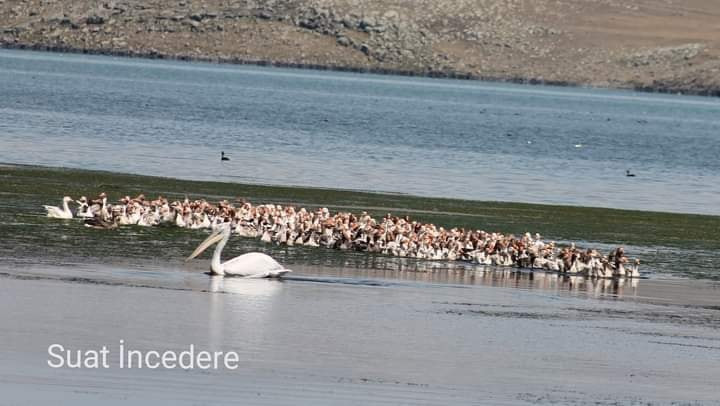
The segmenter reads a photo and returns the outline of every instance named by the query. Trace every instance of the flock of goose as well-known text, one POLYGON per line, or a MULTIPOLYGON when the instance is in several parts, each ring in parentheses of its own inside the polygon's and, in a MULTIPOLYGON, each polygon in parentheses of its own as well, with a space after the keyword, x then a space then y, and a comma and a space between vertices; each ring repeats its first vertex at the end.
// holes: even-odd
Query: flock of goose
POLYGON ((67 196, 63 198, 62 207, 45 206, 49 217, 68 219, 75 217, 83 218, 87 227, 111 229, 124 225, 153 226, 168 224, 191 229, 211 229, 214 233, 201 244, 189 259, 193 258, 214 243, 219 243, 213 258, 212 272, 221 274, 250 272, 246 268, 261 267, 271 276, 273 272, 290 272, 266 255, 257 253, 246 254, 224 263, 220 263, 220 253, 231 233, 250 238, 260 238, 263 242, 290 245, 300 245, 359 251, 430 260, 465 261, 483 265, 540 269, 572 275, 583 275, 600 278, 639 278, 639 260, 629 260, 621 246, 604 256, 594 249, 583 250, 573 244, 561 248, 554 242, 545 242, 539 234, 517 236, 478 230, 450 229, 413 221, 408 217, 397 217, 389 214, 378 220, 363 212, 358 215, 347 212, 331 213, 326 207, 315 210, 270 204, 256 205, 244 201, 234 205, 225 200, 213 205, 205 200, 170 201, 162 197, 150 201, 142 194, 133 198, 127 196, 119 200, 119 204, 110 204, 104 192, 95 199, 89 200, 84 196, 74 202, 79 206, 74 214, 67 205, 74 200, 67 196), (237 269, 244 256, 243 272, 236 272, 229 266, 232 262, 237 269), (258 262, 247 262, 252 257, 258 262))

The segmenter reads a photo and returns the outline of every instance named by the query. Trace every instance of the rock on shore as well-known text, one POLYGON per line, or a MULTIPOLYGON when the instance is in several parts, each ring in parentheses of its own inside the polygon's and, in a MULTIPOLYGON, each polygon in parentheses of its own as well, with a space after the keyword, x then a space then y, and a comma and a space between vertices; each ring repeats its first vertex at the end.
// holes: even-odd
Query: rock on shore
POLYGON ((215 0, 144 1, 116 0, 0 0, 0 46, 243 63, 266 63, 282 65, 518 81, 522 82, 568 84, 720 95, 720 25, 715 17, 720 11, 720 6, 713 0, 640 0, 631 3, 614 0, 437 0, 392 1, 388 0, 215 0))

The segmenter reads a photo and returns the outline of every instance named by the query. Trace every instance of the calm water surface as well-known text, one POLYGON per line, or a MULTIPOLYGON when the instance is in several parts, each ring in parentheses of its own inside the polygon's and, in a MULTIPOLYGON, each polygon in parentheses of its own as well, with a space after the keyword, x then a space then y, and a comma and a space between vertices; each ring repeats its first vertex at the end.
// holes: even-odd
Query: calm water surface
POLYGON ((110 261, 62 266, 38 264, 0 264, 0 391, 8 404, 54 404, 59 400, 72 405, 118 404, 377 405, 637 405, 718 404, 716 377, 720 374, 720 335, 716 287, 690 280, 673 286, 667 281, 641 281, 640 285, 580 281, 578 286, 556 277, 503 276, 499 273, 418 274, 366 273, 353 269, 300 267, 286 281, 213 278, 202 273, 208 262, 158 264, 137 259, 131 265, 110 261), (118 340, 135 350, 186 350, 191 343, 204 350, 239 352, 241 363, 239 370, 180 370, 118 369, 118 340), (109 369, 51 369, 46 366, 48 345, 58 342, 70 350, 110 348, 109 369))
POLYGON ((552 203, 668 211, 720 214, 720 99, 599 90, 534 87, 473 82, 194 63, 142 60, 1 50, 0 55, 0 161, 18 163, 88 168, 195 179, 374 190, 472 199, 552 203), (222 149, 233 159, 227 163, 218 161, 222 149), (624 177, 626 168, 637 174, 635 178, 624 177))

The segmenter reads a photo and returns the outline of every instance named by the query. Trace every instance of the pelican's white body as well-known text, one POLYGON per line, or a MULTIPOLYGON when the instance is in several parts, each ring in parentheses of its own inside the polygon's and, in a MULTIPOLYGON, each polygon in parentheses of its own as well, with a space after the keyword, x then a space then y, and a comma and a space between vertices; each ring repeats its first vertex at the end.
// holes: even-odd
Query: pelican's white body
POLYGON ((231 234, 231 228, 227 225, 223 225, 214 233, 203 242, 188 259, 192 259, 217 241, 218 243, 214 251, 211 263, 211 269, 212 273, 217 275, 238 276, 252 278, 268 278, 279 277, 292 271, 285 268, 271 257, 262 253, 249 253, 241 255, 225 262, 221 262, 221 254, 231 234))
POLYGON ((220 263, 219 254, 216 262, 215 255, 211 264, 211 269, 214 274, 260 278, 265 278, 278 277, 291 271, 285 268, 271 257, 262 253, 253 252, 241 255, 223 263, 220 263))

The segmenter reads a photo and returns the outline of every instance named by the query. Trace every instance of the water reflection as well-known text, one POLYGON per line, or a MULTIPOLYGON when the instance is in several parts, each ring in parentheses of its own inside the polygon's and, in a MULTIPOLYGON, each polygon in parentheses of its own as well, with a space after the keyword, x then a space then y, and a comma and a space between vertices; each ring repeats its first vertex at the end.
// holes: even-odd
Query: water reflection
POLYGON ((229 336, 239 335, 246 344, 250 342, 261 342, 269 325, 273 323, 273 305, 278 293, 282 290, 283 282, 278 280, 260 279, 249 279, 234 277, 210 276, 208 282, 209 299, 210 303, 208 307, 208 344, 212 350, 219 351, 224 350, 229 336))
POLYGON ((476 285, 533 290, 540 290, 559 293, 567 293, 583 295, 590 297, 614 296, 619 298, 637 296, 637 289, 640 282, 639 279, 602 279, 579 276, 562 275, 552 272, 494 268, 466 266, 465 268, 459 267, 446 267, 442 269, 435 269, 431 272, 422 272, 417 270, 377 269, 347 267, 335 268, 320 268, 310 267, 298 269, 300 273, 345 278, 353 280, 384 279, 390 279, 435 284, 476 285))
MULTIPOLYGON (((533 271, 499 267, 483 266, 466 262, 434 261, 356 252, 344 252, 339 256, 336 251, 312 250, 312 256, 303 257, 303 251, 287 249, 272 253, 284 262, 293 263, 293 269, 297 272, 290 275, 287 280, 314 281, 313 276, 336 278, 346 278, 346 281, 319 279, 316 282, 333 283, 365 284, 368 280, 387 279, 428 283, 480 285, 533 290, 535 289, 560 293, 564 292, 592 297, 613 296, 617 297, 636 296, 639 279, 602 279, 579 276, 572 276, 538 270, 533 271), (289 252, 294 253, 285 257, 289 252)), ((252 297, 270 295, 280 287, 279 281, 212 277, 210 291, 242 294, 252 297)))
POLYGON ((252 279, 236 277, 210 276, 208 290, 214 293, 230 293, 247 297, 267 299, 276 294, 282 289, 282 280, 264 279, 252 279))

